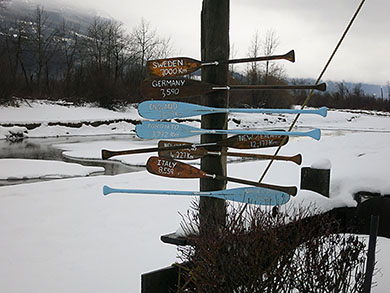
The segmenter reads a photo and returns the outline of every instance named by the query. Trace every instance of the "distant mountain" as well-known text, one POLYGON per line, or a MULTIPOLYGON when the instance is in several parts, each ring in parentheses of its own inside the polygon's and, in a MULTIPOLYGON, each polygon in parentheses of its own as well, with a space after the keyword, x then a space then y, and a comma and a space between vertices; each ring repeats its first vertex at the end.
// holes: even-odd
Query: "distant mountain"
MULTIPOLYGON (((337 91, 337 84, 339 83, 343 83, 346 87, 348 90, 352 91, 356 86, 360 85, 365 94, 369 95, 373 95, 379 98, 383 96, 386 97, 387 93, 385 89, 382 85, 374 84, 362 83, 358 83, 343 81, 336 81, 326 80, 322 82, 325 82, 327 85, 327 92, 333 92, 337 91), (383 90, 383 95, 382 93, 383 90)), ((295 80, 304 81, 307 83, 314 83, 315 81, 314 79, 290 78, 291 81, 295 80)))
POLYGON ((14 23, 16 19, 24 19, 33 16, 37 7, 40 6, 46 13, 50 21, 52 27, 58 27, 64 20, 67 22, 79 27, 81 32, 85 32, 90 24, 92 23, 94 18, 97 14, 97 12, 93 10, 89 11, 64 5, 61 1, 53 0, 43 4, 38 1, 20 0, 13 0, 8 2, 5 9, 0 10, 0 23, 5 24, 10 24, 14 23))
MULTIPOLYGON (((383 86, 375 84, 360 83, 361 88, 366 94, 370 95, 374 95, 379 98, 383 95, 386 96, 385 90, 383 86), (382 94, 381 89, 385 92, 382 94)), ((337 86, 336 86, 338 82, 332 81, 326 81, 328 89, 328 91, 332 92, 337 90, 337 86)), ((343 81, 343 82, 349 90, 351 90, 358 85, 360 84, 358 83, 347 82, 343 81)))

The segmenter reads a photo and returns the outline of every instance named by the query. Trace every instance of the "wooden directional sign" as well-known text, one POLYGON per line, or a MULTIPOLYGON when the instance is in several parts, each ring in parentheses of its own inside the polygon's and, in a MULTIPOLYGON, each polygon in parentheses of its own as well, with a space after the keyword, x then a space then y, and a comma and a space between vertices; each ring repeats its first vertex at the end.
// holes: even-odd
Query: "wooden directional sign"
MULTIPOLYGON (((255 154, 238 152, 218 151, 213 151, 209 150, 204 147, 190 148, 174 150, 165 150, 162 146, 157 153, 161 157, 182 160, 193 160, 200 159, 208 155, 217 156, 222 156, 222 155, 235 157, 256 159, 263 160, 271 160, 290 161, 300 165, 302 161, 302 157, 300 154, 293 156, 277 156, 262 154, 255 154)), ((158 143, 160 147, 160 145, 161 141, 158 143)))
POLYGON ((102 159, 106 159, 110 158, 114 156, 123 155, 127 155, 145 153, 154 152, 162 150, 167 151, 179 150, 188 148, 195 149, 202 147, 224 146, 237 149, 251 149, 260 148, 275 147, 279 146, 283 141, 283 145, 288 144, 289 137, 284 135, 283 136, 277 135, 256 135, 238 134, 223 140, 211 143, 195 144, 185 142, 175 141, 166 141, 160 140, 157 147, 148 148, 114 151, 104 149, 101 151, 102 159))
POLYGON ((205 171, 184 163, 182 162, 171 159, 152 156, 147 160, 146 167, 147 171, 153 174, 166 177, 179 178, 207 178, 219 180, 224 180, 238 183, 242 184, 255 186, 285 192, 293 196, 295 196, 297 192, 297 188, 294 186, 281 186, 255 182, 247 180, 213 174, 208 173, 205 171))
POLYGON ((167 78, 158 78, 146 79, 141 82, 141 92, 143 96, 152 98, 161 99, 169 98, 170 99, 202 95, 219 90, 277 90, 300 89, 314 89, 322 91, 326 91, 326 84, 324 83, 317 85, 230 85, 232 86, 224 85, 216 85, 206 82, 178 77, 171 77, 167 78))
POLYGON ((276 205, 280 206, 288 202, 290 198, 290 194, 276 190, 258 187, 244 187, 225 190, 211 191, 202 192, 192 191, 170 190, 156 190, 134 189, 113 188, 105 185, 103 188, 103 194, 108 195, 112 193, 131 194, 152 194, 173 195, 196 196, 202 196, 211 197, 251 204, 274 206, 276 205))
POLYGON ((323 107, 319 109, 281 109, 259 108, 221 108, 209 107, 195 104, 166 100, 151 100, 149 101, 144 101, 138 105, 138 111, 139 115, 147 119, 161 120, 166 119, 182 118, 201 115, 219 113, 266 113, 273 114, 271 113, 296 114, 314 114, 326 117, 327 113, 327 108, 323 107))
POLYGON ((142 121, 141 124, 136 125, 136 133, 138 137, 148 139, 162 139, 181 138, 188 137, 205 134, 211 134, 215 135, 222 134, 237 134, 260 135, 277 135, 300 136, 307 136, 317 140, 319 140, 321 136, 321 132, 320 129, 313 129, 313 130, 304 132, 300 131, 287 131, 289 132, 281 131, 253 130, 245 130, 211 129, 202 129, 187 125, 178 123, 154 121, 142 121))
POLYGON ((147 62, 147 67, 150 74, 159 77, 168 77, 179 76, 189 74, 199 69, 203 64, 199 61, 191 58, 183 57, 174 57, 176 58, 171 58, 155 60, 151 60, 147 62))
POLYGON ((160 140, 158 143, 158 150, 168 151, 181 149, 179 148, 175 148, 173 147, 186 146, 184 149, 190 148, 194 150, 201 147, 220 146, 224 146, 237 149, 253 149, 273 147, 279 146, 283 141, 283 145, 287 144, 289 137, 284 135, 256 135, 238 134, 240 135, 235 135, 223 140, 218 141, 214 143, 192 144, 187 142, 167 140, 160 140))
POLYGON ((163 59, 153 60, 147 61, 147 67, 150 74, 159 77, 169 77, 180 76, 192 73, 201 68, 205 66, 216 66, 220 64, 227 63, 231 64, 234 63, 240 63, 260 61, 265 61, 283 59, 293 62, 295 61, 295 57, 294 50, 291 51, 283 55, 279 55, 267 56, 251 58, 233 59, 233 60, 222 61, 204 62, 190 58, 186 57, 178 57, 163 59))

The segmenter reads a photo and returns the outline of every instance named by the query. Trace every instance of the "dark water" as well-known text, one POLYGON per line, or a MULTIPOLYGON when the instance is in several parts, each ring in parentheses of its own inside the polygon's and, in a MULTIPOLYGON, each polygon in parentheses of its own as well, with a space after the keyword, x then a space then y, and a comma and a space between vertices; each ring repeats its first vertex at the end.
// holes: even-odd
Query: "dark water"
MULTIPOLYGON (((68 143, 78 143, 91 141, 103 141, 119 139, 123 139, 123 137, 117 136, 96 136, 92 137, 38 138, 33 138, 27 139, 17 142, 12 142, 5 140, 0 140, 0 159, 8 158, 29 159, 52 160, 76 163, 86 166, 91 166, 102 167, 106 170, 103 172, 91 174, 94 175, 114 175, 118 174, 136 172, 144 169, 143 167, 127 165, 120 162, 110 160, 90 159, 84 159, 65 156, 62 154, 63 150, 53 147, 53 145, 68 143)), ((20 179, 16 180, 0 180, 0 186, 17 184, 50 180, 50 179, 20 179)))

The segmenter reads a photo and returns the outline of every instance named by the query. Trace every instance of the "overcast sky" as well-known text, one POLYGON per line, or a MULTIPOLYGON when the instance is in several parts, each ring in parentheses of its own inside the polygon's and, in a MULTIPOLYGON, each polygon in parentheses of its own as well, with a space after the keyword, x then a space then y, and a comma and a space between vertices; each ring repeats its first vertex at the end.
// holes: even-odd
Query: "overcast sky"
MULTIPOLYGON (((280 44, 276 53, 283 54, 293 48, 296 52, 296 63, 292 64, 286 61, 282 61, 289 77, 317 78, 361 0, 230 0, 230 42, 234 46, 235 58, 246 57, 250 42, 257 30, 262 38, 269 29, 273 30, 279 38, 280 44)), ((346 81, 384 84, 390 80, 390 59, 389 55, 390 43, 389 31, 390 27, 390 0, 366 0, 362 10, 330 66, 324 77, 325 80, 346 81)), ((175 54, 200 59, 200 15, 202 0, 67 0, 61 2, 76 5, 80 5, 90 10, 95 10, 101 14, 110 16, 123 23, 129 33, 143 18, 151 23, 152 27, 156 28, 159 35, 165 37, 171 37, 175 50, 175 54)), ((49 2, 50 0, 39 0, 49 2)))

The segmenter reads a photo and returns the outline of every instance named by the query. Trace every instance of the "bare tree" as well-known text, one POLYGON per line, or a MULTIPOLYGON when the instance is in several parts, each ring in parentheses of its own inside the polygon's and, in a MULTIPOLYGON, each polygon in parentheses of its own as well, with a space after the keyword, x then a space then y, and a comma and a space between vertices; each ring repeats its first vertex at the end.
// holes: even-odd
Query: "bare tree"
MULTIPOLYGON (((261 76, 261 73, 257 62, 252 62, 247 64, 246 74, 249 84, 258 84, 261 76)), ((261 48, 261 43, 259 33, 260 32, 256 31, 252 38, 248 51, 248 54, 247 54, 249 58, 254 58, 259 56, 261 48)))
POLYGON ((28 26, 28 21, 25 17, 21 19, 15 19, 13 23, 6 26, 2 28, 4 35, 4 41, 2 49, 1 55, 6 58, 8 71, 6 74, 8 79, 8 85, 14 88, 15 90, 17 77, 20 69, 24 77, 25 85, 29 93, 31 93, 30 79, 30 75, 27 68, 26 63, 28 63, 28 34, 27 30, 28 26))
MULTIPOLYGON (((262 42, 262 47, 264 56, 269 56, 275 54, 276 50, 280 44, 279 39, 276 34, 273 30, 268 30, 264 39, 262 42)), ((283 67, 274 62, 270 61, 266 61, 265 64, 263 83, 267 85, 269 81, 269 77, 272 76, 278 79, 282 77, 283 71, 283 67)))
POLYGON ((57 30, 53 29, 52 25, 49 21, 49 17, 42 7, 38 6, 37 7, 33 16, 32 15, 33 28, 29 32, 28 38, 30 43, 30 48, 34 58, 35 62, 35 81, 38 89, 41 90, 41 86, 43 74, 45 75, 46 88, 48 91, 49 85, 49 65, 51 60, 55 53, 56 49, 56 42, 54 41, 57 35, 57 30))
POLYGON ((111 20, 100 18, 95 18, 93 22, 88 29, 87 36, 83 43, 84 62, 89 76, 88 82, 91 88, 91 94, 96 98, 98 98, 103 106, 109 106, 117 95, 118 90, 117 85, 120 76, 125 76, 124 70, 130 67, 131 54, 130 49, 130 37, 125 32, 121 23, 111 20))
POLYGON ((61 61, 60 67, 63 71, 64 89, 64 93, 68 98, 71 94, 72 77, 75 71, 75 65, 81 61, 80 40, 79 27, 75 25, 68 23, 64 20, 58 29, 58 50, 60 55, 61 61))
POLYGON ((132 49, 138 61, 139 66, 143 71, 147 60, 151 59, 162 58, 166 57, 172 53, 172 46, 170 38, 162 38, 157 35, 156 29, 151 28, 150 22, 148 22, 144 19, 142 19, 140 24, 135 27, 131 35, 132 49))
POLYGON ((130 37, 125 34, 122 24, 115 22, 111 22, 108 28, 108 34, 109 38, 108 47, 108 53, 110 61, 111 67, 113 71, 114 84, 116 83, 120 75, 131 57, 129 51, 130 41, 130 37))

